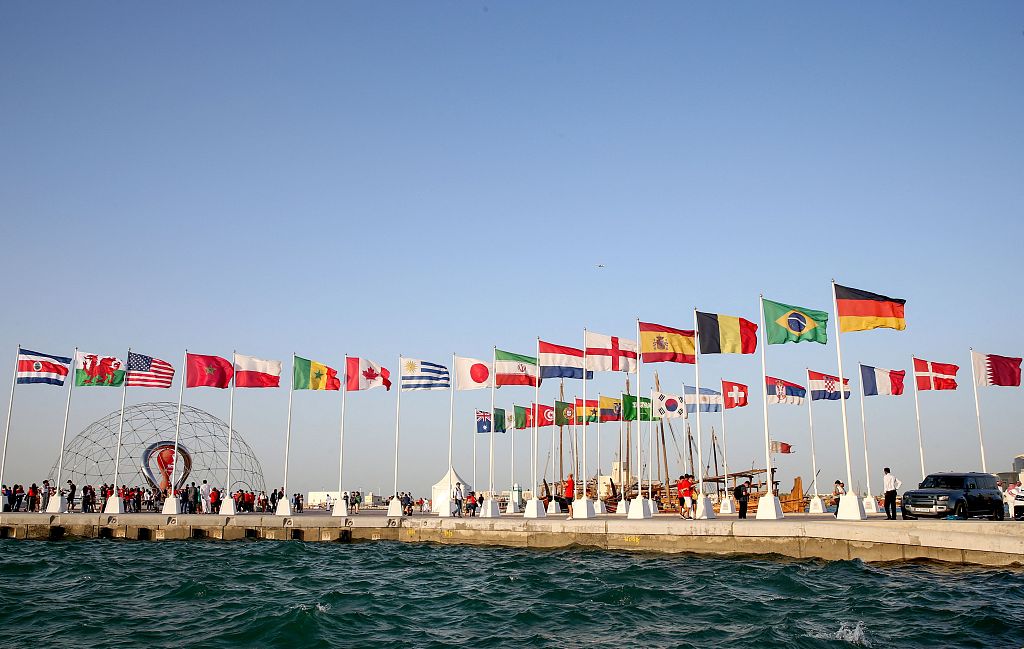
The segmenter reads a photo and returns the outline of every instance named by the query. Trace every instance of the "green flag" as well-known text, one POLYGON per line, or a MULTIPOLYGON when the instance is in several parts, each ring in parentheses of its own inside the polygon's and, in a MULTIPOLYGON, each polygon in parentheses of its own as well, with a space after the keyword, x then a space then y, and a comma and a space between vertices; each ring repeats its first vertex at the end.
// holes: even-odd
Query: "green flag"
POLYGON ((503 433, 507 432, 506 427, 506 413, 504 409, 500 408, 495 408, 493 414, 493 424, 495 432, 503 433))
MULTIPOLYGON (((634 421, 637 419, 636 406, 636 396, 622 394, 622 421, 634 421)), ((641 421, 653 421, 651 414, 651 399, 646 397, 641 399, 640 407, 641 413, 641 421)))
POLYGON ((526 429, 528 425, 532 425, 530 414, 530 409, 526 407, 515 405, 514 408, 514 425, 516 429, 526 429))
POLYGON ((813 310, 772 301, 765 299, 763 303, 767 344, 781 344, 789 342, 817 342, 823 344, 827 344, 827 332, 828 314, 823 311, 813 310))
POLYGON ((557 401, 555 403, 555 426, 564 426, 573 425, 575 409, 573 403, 557 401))

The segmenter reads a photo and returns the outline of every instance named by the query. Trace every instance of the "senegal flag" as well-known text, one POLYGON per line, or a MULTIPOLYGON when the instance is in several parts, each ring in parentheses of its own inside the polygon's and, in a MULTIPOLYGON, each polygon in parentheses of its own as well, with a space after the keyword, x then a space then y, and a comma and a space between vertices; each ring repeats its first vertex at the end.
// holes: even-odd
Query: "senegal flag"
POLYGON ((828 316, 827 312, 803 308, 764 299, 763 304, 766 332, 767 344, 781 344, 789 342, 817 342, 823 344, 827 344, 827 330, 828 316))
POLYGON ((336 370, 318 362, 295 356, 293 367, 293 385, 295 390, 309 389, 314 390, 340 390, 340 382, 336 370))

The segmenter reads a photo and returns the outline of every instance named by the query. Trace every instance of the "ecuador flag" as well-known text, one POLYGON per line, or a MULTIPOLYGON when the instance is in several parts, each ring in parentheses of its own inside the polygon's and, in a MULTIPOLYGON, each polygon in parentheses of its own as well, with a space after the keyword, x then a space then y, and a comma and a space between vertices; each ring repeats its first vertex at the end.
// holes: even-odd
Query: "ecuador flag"
POLYGON ((906 328, 904 312, 906 300, 886 296, 834 284, 837 313, 841 332, 849 332, 883 328, 902 330, 906 328))
POLYGON ((755 352, 757 341, 757 325, 745 319, 733 316, 697 312, 697 329, 701 354, 735 353, 750 354, 755 352))
POLYGON ((340 382, 336 370, 318 362, 295 356, 293 367, 293 384, 295 390, 307 389, 318 390, 340 390, 340 382))
POLYGON ((600 407, 600 422, 621 421, 622 411, 622 403, 620 399, 614 399, 610 397, 601 396, 599 399, 600 407))
POLYGON ((651 323, 639 322, 640 350, 644 363, 662 362, 695 363, 695 338, 693 330, 682 330, 651 323))

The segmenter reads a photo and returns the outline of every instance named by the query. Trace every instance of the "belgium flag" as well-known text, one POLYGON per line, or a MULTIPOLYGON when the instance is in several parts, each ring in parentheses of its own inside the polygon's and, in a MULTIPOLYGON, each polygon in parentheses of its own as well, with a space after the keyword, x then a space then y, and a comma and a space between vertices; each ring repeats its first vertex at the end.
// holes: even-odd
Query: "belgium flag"
POLYGON ((757 343, 757 325, 745 319, 726 315, 697 312, 697 325, 700 354, 737 353, 750 354, 755 352, 757 343))
POLYGON ((886 296, 835 284, 834 286, 838 318, 841 332, 863 331, 878 328, 889 328, 903 331, 906 327, 904 312, 906 300, 886 296))

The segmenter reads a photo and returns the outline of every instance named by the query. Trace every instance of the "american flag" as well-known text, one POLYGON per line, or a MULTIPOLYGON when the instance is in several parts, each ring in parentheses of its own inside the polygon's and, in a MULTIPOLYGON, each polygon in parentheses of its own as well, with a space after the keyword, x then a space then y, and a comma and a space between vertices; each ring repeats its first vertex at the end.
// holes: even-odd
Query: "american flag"
POLYGON ((139 354, 129 353, 127 366, 126 387, 145 387, 170 388, 175 371, 170 364, 162 360, 139 354))

